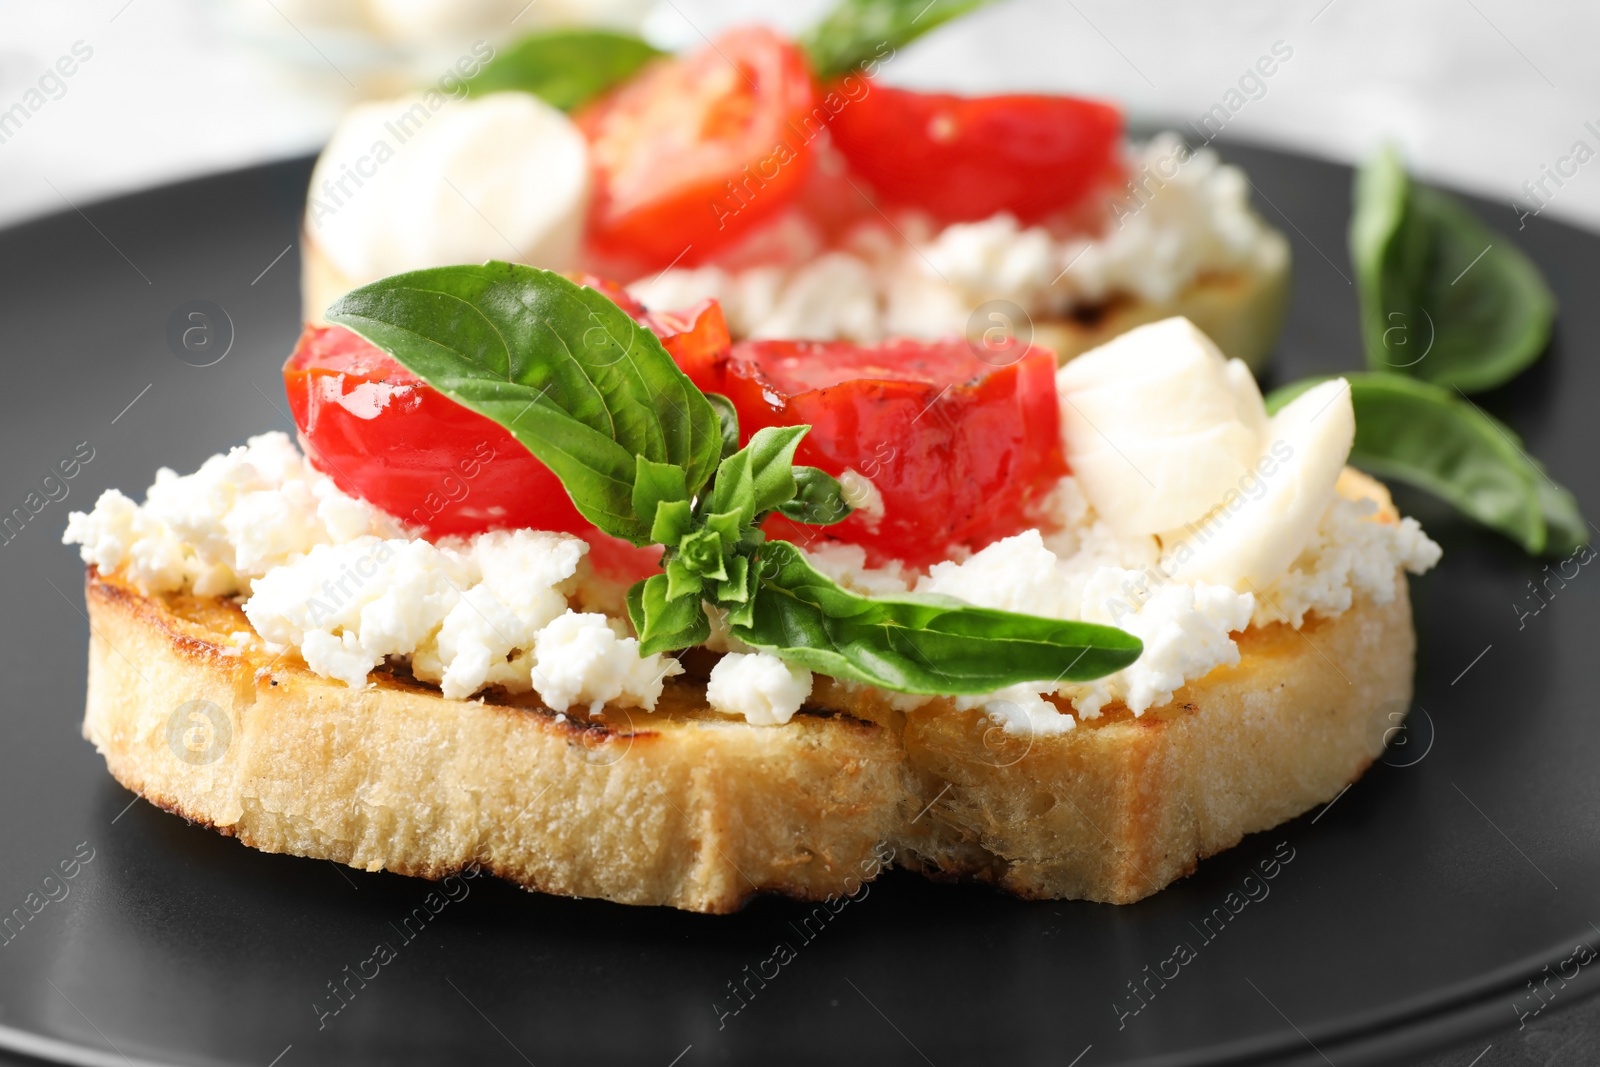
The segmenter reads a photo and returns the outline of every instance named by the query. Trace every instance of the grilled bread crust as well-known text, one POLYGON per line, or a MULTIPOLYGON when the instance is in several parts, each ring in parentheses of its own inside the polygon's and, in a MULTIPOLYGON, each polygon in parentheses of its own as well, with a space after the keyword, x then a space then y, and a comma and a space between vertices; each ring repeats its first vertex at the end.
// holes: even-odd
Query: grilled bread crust
MULTIPOLYGON (((1281 268, 1206 274, 1166 301, 1152 301, 1130 296, 1118 296, 1086 316, 1062 319, 1035 319, 1032 324, 1034 342, 1052 349, 1062 363, 1137 326, 1175 316, 1185 316, 1211 338, 1227 356, 1241 359, 1257 371, 1262 369, 1280 331, 1288 297, 1289 270, 1286 258, 1281 268)), ((301 238, 303 318, 308 323, 325 324, 324 312, 335 300, 360 284, 347 277, 328 258, 308 229, 301 238)))
MULTIPOLYGON (((759 891, 816 899, 856 891, 887 857, 933 876, 985 880, 1020 896, 1132 903, 1195 869, 1197 861, 1328 800, 1365 771, 1410 701, 1415 642, 1404 574, 1387 605, 1361 600, 1339 616, 1250 629, 1239 635, 1240 665, 1216 669, 1138 719, 1116 704, 1062 736, 1007 736, 979 712, 957 712, 944 700, 901 714, 875 695, 819 678, 811 702, 784 727, 756 726, 711 712, 704 702, 704 659, 669 684, 656 712, 608 708, 597 716, 560 717, 529 694, 457 702, 398 673, 376 672, 362 691, 314 675, 293 651, 274 657, 256 641, 234 641, 250 624, 231 600, 147 595, 90 567, 85 582, 91 627, 85 736, 103 753, 113 777, 156 805, 261 849, 438 879, 474 863, 534 891, 728 913, 759 891)), ((1394 521, 1381 487, 1347 471, 1346 493, 1379 496, 1394 521)))

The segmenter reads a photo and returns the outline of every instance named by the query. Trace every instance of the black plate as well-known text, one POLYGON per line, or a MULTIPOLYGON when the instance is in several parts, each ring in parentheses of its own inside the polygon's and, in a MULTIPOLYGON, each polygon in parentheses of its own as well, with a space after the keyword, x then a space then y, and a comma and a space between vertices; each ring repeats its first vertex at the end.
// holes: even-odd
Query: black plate
MULTIPOLYGON (((1599 947, 1600 723, 1593 706, 1600 572, 1550 579, 1543 609, 1527 595, 1542 566, 1408 493, 1402 501, 1447 549, 1443 567, 1414 585, 1421 642, 1417 706, 1404 742, 1329 808, 1247 840, 1156 897, 1134 906, 1018 902, 979 887, 946 887, 891 873, 806 940, 801 904, 766 899, 729 918, 529 895, 504 883, 477 882, 408 943, 395 930, 432 886, 250 849, 133 800, 79 736, 87 629, 75 553, 57 543, 69 509, 87 508, 107 485, 138 494, 161 464, 184 470, 251 433, 287 425, 278 370, 297 333, 296 230, 309 164, 299 161, 205 179, 57 215, 0 234, 0 332, 7 350, 0 513, 26 504, 52 466, 86 441, 95 457, 0 550, 0 661, 9 723, 0 757, 0 914, 46 902, 0 946, 0 1045, 91 1063, 359 1064, 474 1061, 675 1064, 770 1062, 1153 1064, 1379 1062, 1579 999, 1598 969, 1565 962, 1580 942, 1599 947), (168 324, 195 299, 213 302, 219 363, 174 356, 168 324), (1210 940, 1201 925, 1273 853, 1293 858, 1210 940), (399 955, 331 1016, 329 989, 383 940, 399 955), (781 941, 798 951, 735 1015, 728 987, 760 969, 781 941), (1140 1002, 1128 988, 1161 969, 1182 941, 1196 956, 1140 1002), (66 882, 45 879, 78 849, 93 856, 66 882)), ((1512 387, 1485 398, 1596 514, 1600 315, 1588 289, 1600 275, 1600 239, 1536 219, 1512 237, 1546 269, 1564 309, 1551 355, 1512 387)), ((1280 380, 1357 364, 1355 301, 1344 243, 1351 173, 1344 167, 1235 146, 1258 190, 1260 209, 1295 241, 1296 294, 1274 371, 1280 380)), ((1479 204, 1490 224, 1512 230, 1509 209, 1479 204)))

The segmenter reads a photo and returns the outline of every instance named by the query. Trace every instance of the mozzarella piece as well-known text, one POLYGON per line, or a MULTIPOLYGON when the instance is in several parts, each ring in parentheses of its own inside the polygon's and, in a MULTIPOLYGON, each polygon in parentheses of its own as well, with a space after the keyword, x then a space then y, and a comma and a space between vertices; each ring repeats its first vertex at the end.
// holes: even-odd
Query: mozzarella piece
POLYGON ((1342 378, 1313 387, 1272 416, 1265 436, 1270 442, 1252 470, 1200 519, 1161 538, 1168 549, 1162 559, 1170 576, 1182 582, 1206 582, 1259 592, 1284 574, 1311 540, 1335 495, 1335 485, 1353 445, 1355 421, 1349 386, 1342 378))
POLYGON ((1056 375, 1067 458, 1083 490, 1102 517, 1123 537, 1147 535, 1180 526, 1209 512, 1258 459, 1260 425, 1266 420, 1259 395, 1242 362, 1234 370, 1209 338, 1184 318, 1174 318, 1139 327, 1066 364, 1056 375))
POLYGON ((590 170, 586 140, 566 115, 530 94, 509 91, 461 101, 433 92, 361 104, 348 111, 314 169, 307 209, 308 233, 338 270, 357 285, 406 270, 507 258, 560 271, 574 266, 590 189, 590 170))
POLYGON ((769 653, 735 653, 726 654, 712 669, 707 686, 707 701, 713 709, 726 714, 743 716, 748 723, 756 725, 781 725, 788 722, 811 694, 813 676, 809 670, 788 663, 769 653))

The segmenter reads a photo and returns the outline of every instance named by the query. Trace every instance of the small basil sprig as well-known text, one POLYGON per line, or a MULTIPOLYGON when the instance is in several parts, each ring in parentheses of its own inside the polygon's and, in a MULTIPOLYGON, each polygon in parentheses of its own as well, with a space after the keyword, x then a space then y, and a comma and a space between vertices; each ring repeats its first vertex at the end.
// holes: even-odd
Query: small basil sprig
MULTIPOLYGON (((1566 554, 1588 541, 1588 527, 1571 493, 1552 481, 1542 465, 1531 457, 1511 429, 1444 387, 1390 374, 1343 374, 1349 383, 1357 428, 1350 461, 1377 474, 1406 482, 1444 499, 1468 517, 1515 540, 1530 554, 1566 554)), ((1267 398, 1267 409, 1273 412, 1325 378, 1316 378, 1281 387, 1267 398)))
POLYGON ((564 29, 528 35, 505 49, 466 82, 469 95, 478 96, 497 91, 523 91, 536 95, 560 110, 571 111, 632 76, 645 62, 664 54, 636 36, 606 30, 564 29))
POLYGON ((840 676, 912 693, 981 694, 1022 682, 1087 680, 1120 669, 1137 660, 1143 645, 1119 629, 976 608, 945 598, 867 598, 845 591, 809 566, 797 547, 765 538, 759 525, 774 510, 808 524, 836 523, 851 511, 835 478, 792 461, 807 426, 763 428, 740 449, 737 418, 726 398, 703 395, 680 371, 655 336, 597 292, 549 271, 492 261, 481 266, 433 268, 384 279, 351 292, 327 310, 327 318, 361 334, 442 393, 506 427, 557 475, 580 512, 602 530, 638 545, 661 544, 663 570, 631 587, 626 602, 644 654, 690 647, 709 637, 706 601, 724 612, 734 636, 786 659, 840 676))
POLYGON ((824 80, 842 75, 858 67, 870 66, 873 61, 883 61, 897 49, 936 27, 987 4, 992 0, 841 0, 818 24, 801 36, 800 43, 818 77, 824 80))
POLYGON ((1369 367, 1475 393, 1505 383, 1538 358, 1548 340, 1556 302, 1536 266, 1504 236, 1485 228, 1461 202, 1443 192, 1411 183, 1392 148, 1377 154, 1358 172, 1349 242, 1357 278, 1364 344, 1369 367))
POLYGON ((629 615, 641 642, 641 653, 675 650, 701 643, 709 636, 709 625, 700 604, 707 601, 726 611, 730 626, 746 626, 753 620, 758 582, 757 552, 766 540, 759 526, 774 509, 816 524, 830 524, 846 518, 851 510, 836 479, 814 468, 793 466, 794 452, 809 426, 763 428, 753 435, 748 445, 724 457, 708 492, 693 500, 675 467, 642 463, 635 489, 635 511, 650 519, 650 540, 664 546, 663 572, 635 584, 628 596, 629 615), (809 488, 810 499, 797 501, 802 470, 809 488))

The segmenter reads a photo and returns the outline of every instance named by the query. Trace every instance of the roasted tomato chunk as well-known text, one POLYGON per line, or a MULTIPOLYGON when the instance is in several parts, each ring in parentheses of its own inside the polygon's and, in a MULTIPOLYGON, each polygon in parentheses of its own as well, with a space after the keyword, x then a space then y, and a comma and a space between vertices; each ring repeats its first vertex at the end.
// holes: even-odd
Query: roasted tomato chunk
POLYGON ((1006 354, 1001 366, 979 357, 995 355, 960 340, 931 343, 903 340, 870 347, 831 342, 764 341, 736 343, 718 375, 699 384, 725 392, 738 410, 744 438, 763 426, 809 424, 813 428, 800 445, 796 460, 838 476, 850 469, 870 480, 883 508, 862 508, 834 527, 801 527, 775 515, 768 531, 803 544, 823 537, 861 544, 875 561, 898 559, 919 567, 947 558, 952 545, 976 548, 1030 526, 1040 497, 1066 472, 1060 441, 1054 354, 1038 346, 1006 354))
POLYGON ((697 263, 731 244, 780 211, 798 194, 810 166, 814 88, 808 65, 798 47, 768 29, 753 27, 732 30, 687 56, 660 59, 579 113, 576 121, 589 139, 596 183, 587 236, 592 253, 652 271, 676 262, 697 263))
POLYGON ((897 89, 873 82, 867 94, 840 110, 831 123, 833 142, 851 165, 889 203, 923 209, 944 223, 979 220, 1005 210, 1026 224, 1070 208, 1096 185, 1117 173, 1117 153, 1123 127, 1120 111, 1107 105, 1066 96, 1018 95, 971 97, 897 89))

